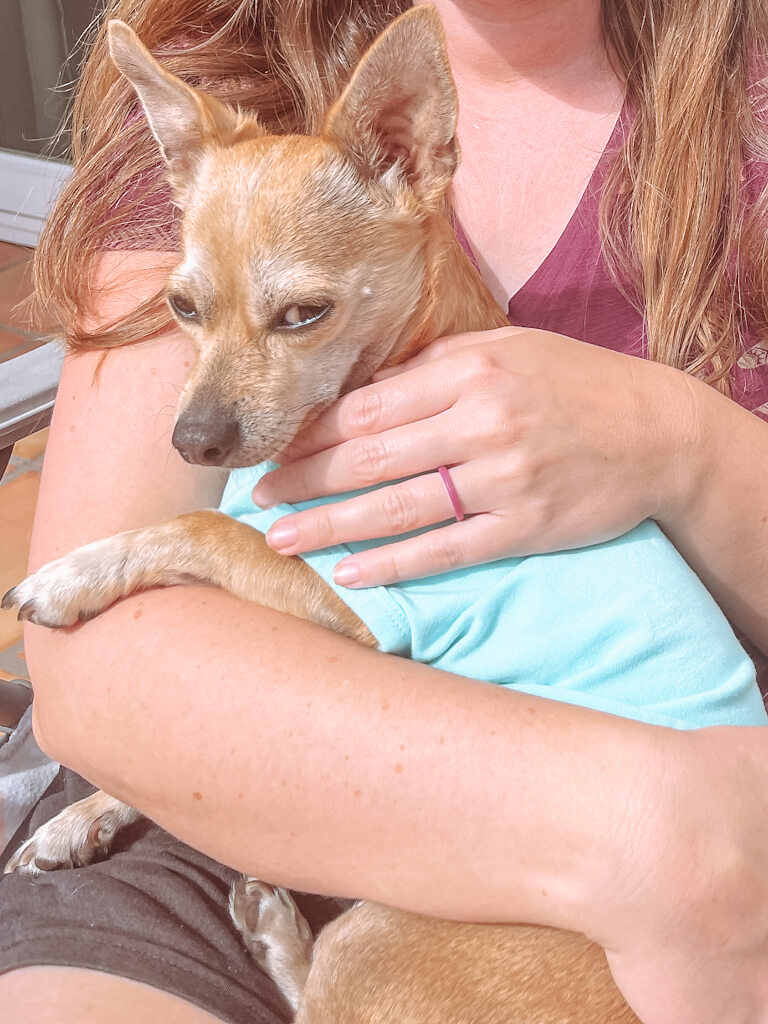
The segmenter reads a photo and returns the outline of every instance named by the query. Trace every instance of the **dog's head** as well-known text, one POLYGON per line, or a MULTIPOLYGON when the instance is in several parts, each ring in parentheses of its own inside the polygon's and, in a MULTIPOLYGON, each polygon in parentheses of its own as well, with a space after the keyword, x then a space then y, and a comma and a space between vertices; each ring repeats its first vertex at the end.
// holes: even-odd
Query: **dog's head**
POLYGON ((195 340, 198 358, 180 400, 173 442, 187 460, 210 465, 247 466, 280 452, 303 424, 347 391, 366 382, 379 366, 395 359, 415 329, 424 300, 425 250, 431 219, 438 216, 458 160, 456 98, 438 17, 433 7, 418 6, 396 20, 366 53, 317 137, 268 135, 253 115, 237 111, 196 90, 162 69, 128 26, 114 20, 109 27, 110 52, 117 67, 136 89, 167 166, 175 200, 182 211, 183 260, 170 276, 166 297, 177 322, 195 340))

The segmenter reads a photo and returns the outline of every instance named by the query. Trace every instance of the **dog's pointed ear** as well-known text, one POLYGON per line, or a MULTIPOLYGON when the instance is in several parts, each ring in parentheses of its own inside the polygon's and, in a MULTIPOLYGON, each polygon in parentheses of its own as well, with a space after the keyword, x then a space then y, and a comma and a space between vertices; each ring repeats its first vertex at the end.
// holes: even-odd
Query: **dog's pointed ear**
POLYGON ((331 109, 322 130, 322 136, 341 146, 367 179, 381 177, 399 161, 414 192, 426 201, 439 201, 449 185, 458 163, 459 151, 456 134, 458 108, 455 88, 448 61, 441 22, 432 5, 419 5, 409 10, 392 22, 362 58, 344 92, 331 109))
POLYGON ((176 76, 163 69, 129 26, 119 20, 111 20, 108 25, 108 39, 110 54, 116 67, 135 89, 143 107, 150 127, 169 169, 169 177, 177 198, 182 201, 203 150, 209 146, 226 146, 240 138, 253 137, 264 134, 255 117, 245 116, 215 99, 193 88, 176 76))

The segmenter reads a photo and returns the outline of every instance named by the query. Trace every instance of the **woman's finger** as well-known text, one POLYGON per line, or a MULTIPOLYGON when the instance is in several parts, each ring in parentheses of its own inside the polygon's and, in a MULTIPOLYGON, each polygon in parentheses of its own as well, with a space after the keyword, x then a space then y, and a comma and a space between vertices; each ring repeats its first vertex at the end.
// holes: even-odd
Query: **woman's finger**
POLYGON ((352 588, 359 588, 392 584, 408 579, 417 579, 495 560, 503 554, 499 549, 498 540, 495 536, 496 515, 484 513, 428 531, 420 535, 350 556, 340 561, 334 571, 334 579, 338 584, 352 588))
POLYGON ((356 438, 342 443, 334 448, 283 466, 262 477, 253 492, 253 502, 261 507, 269 507, 280 502, 292 503, 309 498, 317 498, 361 489, 431 471, 448 462, 461 462, 473 455, 473 437, 459 436, 451 412, 445 412, 426 420, 410 424, 367 437, 356 438))
MULTIPOLYGON (((337 503, 323 505, 281 518, 267 532, 267 543, 282 554, 291 555, 331 546, 340 543, 396 536, 454 519, 454 508, 439 473, 435 471, 337 503)), ((464 510, 469 514, 471 510, 468 505, 464 510)))

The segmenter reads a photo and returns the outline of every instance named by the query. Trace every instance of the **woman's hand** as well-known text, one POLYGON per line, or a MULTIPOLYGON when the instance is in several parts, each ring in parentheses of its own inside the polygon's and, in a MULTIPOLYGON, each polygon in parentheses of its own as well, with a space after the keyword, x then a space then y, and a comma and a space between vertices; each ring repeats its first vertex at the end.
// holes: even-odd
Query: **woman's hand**
POLYGON ((344 397, 294 440, 282 456, 282 467, 263 478, 253 493, 257 505, 293 502, 400 480, 377 491, 281 518, 266 535, 272 548, 289 555, 341 542, 393 536, 443 522, 438 529, 345 558, 336 569, 337 582, 355 587, 383 584, 510 556, 577 547, 618 536, 648 517, 660 517, 692 489, 698 462, 692 454, 698 427, 690 381, 678 371, 538 330, 507 328, 443 339, 378 381, 344 397), (453 523, 454 510, 436 467, 448 465, 467 519, 453 523))

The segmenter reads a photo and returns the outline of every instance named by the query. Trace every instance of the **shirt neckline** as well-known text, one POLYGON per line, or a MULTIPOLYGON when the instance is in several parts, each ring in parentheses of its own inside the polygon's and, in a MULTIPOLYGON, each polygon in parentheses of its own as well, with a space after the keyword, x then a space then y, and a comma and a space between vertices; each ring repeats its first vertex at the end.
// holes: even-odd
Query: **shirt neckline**
MULTIPOLYGON (((628 103, 625 99, 608 140, 569 219, 548 253, 526 280, 507 301, 507 312, 510 316, 512 308, 536 282, 539 278, 547 273, 550 265, 557 257, 560 251, 569 243, 574 232, 582 230, 585 222, 596 217, 603 184, 612 160, 624 141, 628 118, 628 103)), ((481 273, 478 261, 459 219, 454 214, 452 218, 454 230, 460 243, 478 272, 481 273)))

